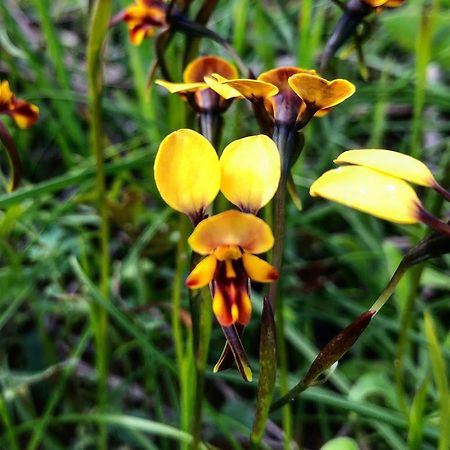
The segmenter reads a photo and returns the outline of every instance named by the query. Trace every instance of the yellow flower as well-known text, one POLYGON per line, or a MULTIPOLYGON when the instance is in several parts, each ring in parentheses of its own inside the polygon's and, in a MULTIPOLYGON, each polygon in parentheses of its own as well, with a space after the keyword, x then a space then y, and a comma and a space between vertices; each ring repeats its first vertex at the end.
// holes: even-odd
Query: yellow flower
POLYGON ((18 126, 23 129, 31 127, 38 119, 39 115, 39 108, 32 104, 21 99, 17 99, 11 90, 8 81, 5 80, 0 82, 0 114, 5 114, 11 116, 18 126))
POLYGON ((257 213, 259 209, 270 201, 277 189, 280 176, 280 159, 275 143, 265 135, 250 136, 233 142, 224 149, 220 162, 213 147, 207 139, 193 130, 181 129, 170 134, 161 143, 155 160, 154 171, 156 184, 163 199, 174 209, 188 215, 193 223, 197 223, 204 218, 207 207, 212 203, 220 188, 227 199, 245 212, 257 213))
POLYGON ((135 0, 135 2, 120 13, 112 20, 113 24, 119 21, 124 21, 128 24, 128 29, 131 42, 135 45, 140 45, 144 38, 150 37, 154 35, 156 28, 167 26, 166 16, 167 6, 164 2, 157 0, 135 0))
POLYGON ((384 219, 399 223, 411 224, 423 220, 424 211, 420 201, 415 192, 406 181, 421 185, 435 188, 439 186, 428 168, 421 162, 409 156, 388 150, 376 149, 369 149, 365 150, 352 150, 342 153, 334 162, 353 164, 328 171, 311 185, 309 193, 313 196, 320 196, 384 219))
POLYGON ((237 323, 245 326, 250 320, 252 307, 249 295, 249 279, 260 282, 271 282, 278 279, 278 273, 275 268, 265 261, 254 255, 268 251, 273 247, 274 239, 270 228, 265 222, 254 215, 234 210, 230 210, 206 219, 198 224, 189 238, 188 242, 192 249, 199 254, 206 256, 191 272, 186 281, 186 286, 191 289, 201 288, 212 282, 213 302, 213 311, 220 325, 227 327, 237 323))
POLYGON ((330 108, 340 103, 353 94, 355 89, 353 84, 345 80, 334 80, 330 82, 318 76, 315 70, 309 70, 293 67, 281 67, 262 73, 256 80, 248 79, 227 79, 213 75, 218 83, 210 84, 211 88, 215 90, 226 98, 227 92, 221 89, 232 87, 244 97, 255 103, 262 101, 266 111, 272 122, 281 123, 303 125, 306 117, 310 118, 314 115, 322 115, 328 112, 330 108))
POLYGON ((378 12, 385 8, 393 8, 401 6, 405 3, 406 0, 362 0, 362 2, 369 6, 373 8, 378 12))
POLYGON ((183 83, 174 83, 156 79, 156 83, 166 89, 171 93, 176 93, 189 102, 195 111, 206 111, 223 112, 230 104, 230 100, 235 97, 241 97, 240 93, 230 87, 223 88, 227 91, 227 97, 222 97, 209 87, 210 83, 217 83, 217 81, 211 78, 211 74, 218 74, 223 77, 228 78, 236 78, 238 75, 236 68, 226 60, 217 56, 209 55, 198 57, 189 63, 183 73, 183 83), (205 79, 209 79, 208 85, 205 79))

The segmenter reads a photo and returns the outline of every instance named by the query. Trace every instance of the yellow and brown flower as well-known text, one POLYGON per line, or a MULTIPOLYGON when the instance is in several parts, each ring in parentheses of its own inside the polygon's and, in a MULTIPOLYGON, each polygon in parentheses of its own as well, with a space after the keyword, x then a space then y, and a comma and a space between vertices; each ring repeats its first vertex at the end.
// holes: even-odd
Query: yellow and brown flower
POLYGON ((17 99, 11 90, 8 81, 5 80, 0 82, 0 114, 5 114, 10 116, 21 129, 30 128, 38 119, 39 115, 39 108, 35 105, 21 99, 17 99))
POLYGON ((199 112, 222 112, 226 110, 230 104, 232 98, 241 97, 239 92, 230 87, 225 88, 227 94, 224 98, 211 88, 210 84, 218 81, 214 80, 206 82, 211 79, 211 75, 216 74, 227 79, 229 78, 233 79, 237 77, 238 73, 235 67, 223 58, 211 55, 207 55, 198 57, 189 63, 183 73, 183 83, 174 83, 158 79, 155 83, 167 89, 171 93, 175 93, 189 102, 193 109, 199 112))

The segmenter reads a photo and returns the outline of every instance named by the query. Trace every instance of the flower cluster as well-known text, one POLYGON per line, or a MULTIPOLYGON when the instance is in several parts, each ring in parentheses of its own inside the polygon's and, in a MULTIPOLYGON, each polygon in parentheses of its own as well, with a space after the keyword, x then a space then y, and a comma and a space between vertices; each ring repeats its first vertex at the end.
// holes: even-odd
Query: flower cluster
POLYGON ((194 130, 182 129, 168 135, 160 145, 155 162, 154 171, 157 187, 164 200, 173 208, 186 214, 196 227, 187 241, 195 253, 205 256, 192 270, 186 281, 187 288, 196 289, 210 284, 213 297, 213 311, 219 323, 225 328, 236 324, 245 325, 249 322, 252 309, 250 299, 249 280, 268 283, 279 278, 276 269, 255 255, 266 252, 272 248, 274 240, 270 227, 256 215, 260 209, 269 202, 277 190, 280 176, 280 159, 275 143, 265 135, 250 136, 230 143, 223 151, 220 159, 208 140, 194 130), (206 218, 206 211, 220 190, 230 202, 241 210, 230 210, 206 218))

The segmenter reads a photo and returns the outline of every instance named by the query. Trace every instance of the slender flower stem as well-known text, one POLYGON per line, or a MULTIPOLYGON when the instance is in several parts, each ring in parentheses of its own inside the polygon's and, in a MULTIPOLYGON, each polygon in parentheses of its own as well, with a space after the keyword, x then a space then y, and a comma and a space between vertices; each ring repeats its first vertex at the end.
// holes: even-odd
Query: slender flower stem
MULTIPOLYGON (((280 274, 280 280, 272 282, 269 289, 268 298, 270 305, 275 312, 277 334, 276 336, 280 375, 280 393, 282 397, 288 390, 287 360, 286 347, 284 336, 284 311, 282 297, 277 298, 277 290, 281 277, 282 258, 284 249, 286 202, 286 193, 290 162, 290 158, 292 153, 292 149, 289 143, 292 142, 291 135, 296 132, 294 128, 283 124, 277 124, 274 130, 273 139, 277 146, 280 154, 281 164, 281 175, 279 187, 274 200, 274 232, 275 242, 272 255, 272 264, 277 269, 280 274)), ((284 448, 289 450, 292 436, 292 415, 291 406, 288 404, 283 407, 282 413, 282 417, 284 433, 284 448)))
MULTIPOLYGON (((205 373, 207 358, 209 347, 212 324, 212 310, 210 294, 208 288, 203 288, 195 293, 191 291, 189 296, 191 315, 193 323, 193 344, 195 360, 195 373, 196 381, 193 411, 192 429, 191 433, 193 438, 191 446, 192 450, 198 449, 201 439, 201 428, 202 406, 204 393, 205 373)), ((208 139, 215 148, 217 148, 221 130, 222 119, 219 114, 211 112, 200 113, 199 121, 201 133, 208 139)), ((192 270, 199 261, 199 255, 193 253, 191 259, 191 268, 192 270)), ((194 227, 198 224, 194 222, 194 227)))
POLYGON ((434 188, 438 193, 444 197, 444 199, 450 202, 450 192, 446 190, 443 186, 437 183, 434 186, 434 188))
MULTIPOLYGON (((111 0, 97 0, 92 8, 87 51, 87 71, 88 101, 90 116, 90 133, 91 143, 96 163, 96 180, 97 202, 100 218, 100 290, 105 299, 109 298, 110 257, 109 252, 109 224, 106 200, 106 188, 104 158, 103 152, 104 148, 101 113, 101 96, 103 84, 101 66, 101 58, 103 43, 107 32, 111 9, 111 0)), ((107 338, 108 318, 106 309, 96 308, 92 315, 94 321, 96 348, 96 363, 99 376, 98 389, 100 411, 104 410, 106 403, 106 389, 108 365, 107 346, 107 338)), ((99 426, 98 449, 107 450, 107 439, 106 426, 103 424, 99 426)))

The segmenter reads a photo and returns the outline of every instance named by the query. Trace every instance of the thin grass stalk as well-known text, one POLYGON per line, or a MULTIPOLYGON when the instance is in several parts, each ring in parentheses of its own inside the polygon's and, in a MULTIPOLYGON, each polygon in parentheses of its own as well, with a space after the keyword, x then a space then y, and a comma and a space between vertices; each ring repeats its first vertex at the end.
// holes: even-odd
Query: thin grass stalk
MULTIPOLYGON (((101 98, 103 85, 101 63, 102 50, 104 41, 108 28, 111 10, 111 0, 98 0, 94 3, 91 13, 87 50, 87 71, 88 101, 90 117, 90 136, 92 149, 95 157, 96 167, 96 185, 97 203, 100 219, 100 290, 105 299, 109 298, 110 265, 109 244, 110 235, 108 213, 106 198, 106 179, 104 157, 104 142, 102 129, 101 106, 101 98)), ((93 311, 93 325, 95 333, 96 349, 96 364, 98 372, 98 395, 99 409, 102 413, 106 406, 107 378, 108 365, 107 344, 108 317, 106 309, 96 307, 93 311)), ((107 434, 105 424, 99 424, 98 449, 107 450, 107 434)))
MULTIPOLYGON (((414 97, 414 110, 411 139, 411 148, 410 155, 416 158, 420 159, 422 151, 423 131, 422 120, 423 122, 423 112, 425 104, 425 96, 427 81, 426 73, 431 53, 431 43, 433 35, 433 25, 440 6, 439 0, 433 0, 432 8, 423 5, 422 9, 421 24, 416 43, 416 81, 414 97)), ((403 365, 406 351, 407 337, 414 307, 423 271, 424 266, 423 264, 413 269, 411 280, 410 290, 401 321, 401 326, 396 347, 395 370, 395 381, 397 396, 402 410, 405 415, 409 417, 410 411, 404 384, 403 365)))
POLYGON ((297 62, 300 67, 307 69, 311 68, 312 62, 312 53, 313 49, 311 45, 311 25, 313 4, 313 0, 302 0, 298 20, 298 38, 299 36, 298 47, 297 62))
POLYGON ((9 443, 11 450, 20 450, 19 443, 18 439, 7 408, 3 395, 0 395, 0 416, 4 424, 4 428, 6 431, 6 438, 9 443))

